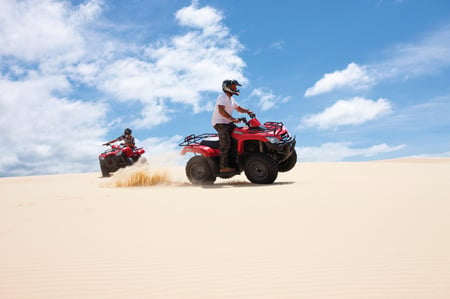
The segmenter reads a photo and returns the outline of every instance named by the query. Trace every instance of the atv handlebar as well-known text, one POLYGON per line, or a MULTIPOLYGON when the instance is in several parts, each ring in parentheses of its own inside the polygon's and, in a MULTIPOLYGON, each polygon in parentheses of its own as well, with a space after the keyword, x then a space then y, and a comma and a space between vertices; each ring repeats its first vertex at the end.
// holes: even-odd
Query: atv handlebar
POLYGON ((113 145, 122 146, 122 147, 125 146, 125 143, 113 144, 115 143, 105 143, 101 145, 106 146, 108 146, 112 147, 113 145))
MULTIPOLYGON (((248 121, 246 117, 240 117, 242 118, 238 118, 239 122, 243 122, 245 125, 250 126, 248 121)), ((256 114, 252 113, 249 114, 249 115, 251 119, 255 118, 256 116, 256 114)))
POLYGON ((242 118, 238 118, 239 122, 245 122, 243 123, 248 124, 247 119, 244 117, 240 117, 242 118))

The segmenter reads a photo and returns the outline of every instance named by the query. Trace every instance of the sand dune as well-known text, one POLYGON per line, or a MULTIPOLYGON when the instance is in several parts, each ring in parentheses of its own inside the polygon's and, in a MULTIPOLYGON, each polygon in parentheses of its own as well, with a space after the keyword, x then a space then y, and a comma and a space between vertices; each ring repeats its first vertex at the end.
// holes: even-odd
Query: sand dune
POLYGON ((100 173, 0 178, 0 299, 131 298, 368 298, 450 298, 450 159, 407 159, 409 160, 351 163, 300 163, 293 171, 280 174, 274 185, 252 185, 242 175, 229 180, 218 180, 212 187, 191 186, 185 178, 183 168, 159 169, 147 168, 129 169, 106 179, 99 178, 100 173))

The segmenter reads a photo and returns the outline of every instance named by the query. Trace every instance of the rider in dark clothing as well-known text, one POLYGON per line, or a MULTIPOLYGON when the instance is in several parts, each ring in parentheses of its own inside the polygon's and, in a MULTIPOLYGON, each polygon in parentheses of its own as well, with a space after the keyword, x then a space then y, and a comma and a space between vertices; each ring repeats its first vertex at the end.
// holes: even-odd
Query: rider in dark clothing
POLYGON ((124 141, 123 146, 124 144, 124 153, 126 154, 127 158, 127 163, 131 165, 134 162, 132 158, 133 154, 133 150, 135 146, 135 141, 133 136, 132 135, 132 131, 129 127, 124 130, 124 134, 115 139, 108 142, 102 145, 108 145, 115 142, 120 141, 124 141), (129 148, 128 150, 126 149, 129 148))

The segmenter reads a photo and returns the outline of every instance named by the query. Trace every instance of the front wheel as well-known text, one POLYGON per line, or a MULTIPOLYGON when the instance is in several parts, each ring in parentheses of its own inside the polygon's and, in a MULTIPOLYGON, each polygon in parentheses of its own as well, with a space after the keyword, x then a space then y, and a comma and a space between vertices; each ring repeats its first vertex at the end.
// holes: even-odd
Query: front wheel
POLYGON ((102 163, 102 160, 99 161, 101 172, 102 172, 102 176, 104 177, 108 177, 110 176, 109 169, 106 165, 103 165, 106 163, 102 163))
POLYGON ((188 162, 186 166, 186 174, 188 179, 191 183, 196 185, 213 184, 216 179, 211 170, 205 157, 201 156, 193 156, 188 162))
POLYGON ((290 170, 296 165, 297 161, 297 154, 295 150, 295 148, 292 153, 289 157, 289 158, 284 161, 278 165, 278 168, 280 172, 286 172, 290 170))
POLYGON ((276 162, 269 156, 265 154, 259 153, 255 153, 248 157, 247 161, 245 163, 244 167, 245 173, 247 177, 252 183, 259 184, 270 184, 274 182, 277 177, 278 173, 278 168, 276 162))

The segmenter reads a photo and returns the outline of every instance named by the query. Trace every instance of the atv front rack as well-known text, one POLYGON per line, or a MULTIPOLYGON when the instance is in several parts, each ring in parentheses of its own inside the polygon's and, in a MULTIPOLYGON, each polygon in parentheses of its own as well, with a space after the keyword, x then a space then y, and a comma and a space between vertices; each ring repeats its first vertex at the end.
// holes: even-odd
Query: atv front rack
POLYGON ((205 133, 198 135, 192 134, 184 138, 184 140, 178 145, 181 146, 188 146, 197 145, 201 143, 201 141, 205 140, 205 139, 214 137, 218 138, 218 134, 210 133, 205 133))
POLYGON ((283 130, 284 126, 285 125, 281 122, 265 122, 264 125, 268 130, 273 130, 273 133, 277 135, 278 134, 283 130))

